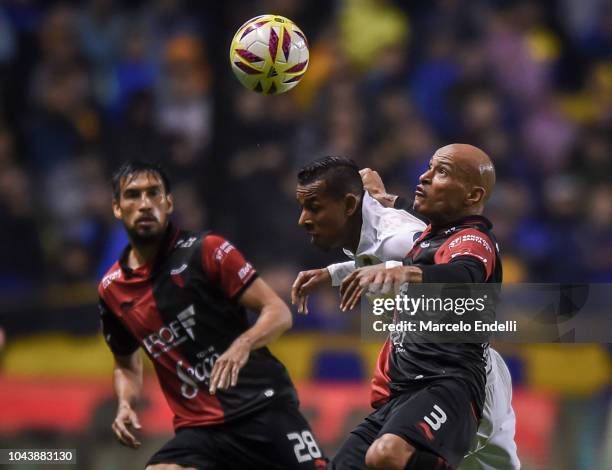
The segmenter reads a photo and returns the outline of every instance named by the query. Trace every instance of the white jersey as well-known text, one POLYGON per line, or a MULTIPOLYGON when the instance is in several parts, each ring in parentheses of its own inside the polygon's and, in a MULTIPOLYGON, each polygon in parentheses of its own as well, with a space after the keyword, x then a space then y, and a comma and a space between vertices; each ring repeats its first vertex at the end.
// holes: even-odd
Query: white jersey
POLYGON ((512 405, 512 386, 510 373, 503 359, 495 349, 489 347, 489 354, 484 406, 481 420, 470 450, 459 467, 460 470, 496 470, 503 469, 514 470, 520 468, 520 463, 517 453, 517 447, 514 440, 516 420, 512 405))
MULTIPOLYGON (((493 349, 489 348, 487 368, 486 396, 481 420, 470 451, 460 466, 459 470, 496 470, 500 469, 513 470, 521 468, 514 440, 515 428, 515 415, 511 405, 512 387, 509 370, 500 355, 493 349)), ((344 248, 345 254, 353 260, 347 262, 332 264, 327 267, 331 277, 333 286, 339 286, 344 278, 358 267, 381 263, 391 266, 402 264, 402 260, 411 249, 414 242, 425 229, 427 225, 414 215, 402 210, 385 207, 365 192, 362 205, 362 226, 359 245, 355 254, 344 248)))
POLYGON ((413 243, 425 229, 426 225, 422 220, 403 210, 384 207, 366 192, 363 197, 362 208, 362 226, 359 244, 355 254, 344 248, 344 253, 353 260, 342 263, 333 264, 327 267, 331 277, 333 286, 339 286, 344 278, 358 267, 376 264, 389 261, 393 264, 401 264, 401 261, 412 247, 413 243))

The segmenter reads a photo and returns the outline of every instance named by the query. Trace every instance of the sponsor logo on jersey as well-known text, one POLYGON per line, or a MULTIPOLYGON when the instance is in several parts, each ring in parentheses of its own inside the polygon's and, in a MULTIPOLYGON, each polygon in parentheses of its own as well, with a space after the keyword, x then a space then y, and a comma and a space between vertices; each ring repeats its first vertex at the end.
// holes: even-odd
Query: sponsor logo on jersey
POLYGON ((241 281, 244 281, 253 270, 253 268, 251 264, 247 262, 243 267, 239 270, 238 275, 241 281))
POLYGON ((197 241, 197 237, 192 236, 187 239, 179 239, 176 243, 175 247, 178 248, 190 248, 197 241))
POLYGON ((121 275, 121 269, 118 269, 114 271, 105 276, 102 280, 102 285, 103 289, 106 289, 114 280, 118 279, 121 275))
POLYGON ((430 245, 430 241, 424 241, 420 243, 420 247, 423 248, 428 248, 430 245))
POLYGON ((193 304, 177 315, 177 320, 172 321, 168 324, 161 327, 158 331, 147 336, 143 340, 143 345, 148 353, 154 358, 175 348, 190 338, 194 340, 193 326, 195 326, 195 310, 193 304))
POLYGON ((215 249, 214 253, 214 257, 217 262, 219 262, 223 260, 229 253, 235 249, 233 245, 227 241, 224 241, 220 246, 215 249))
POLYGON ((181 381, 181 394, 188 399, 192 399, 196 397, 199 391, 200 384, 204 384, 208 388, 213 367, 219 355, 211 345, 207 350, 197 353, 198 361, 195 365, 191 366, 180 360, 176 363, 176 372, 178 377, 181 381))
POLYGON ((395 353, 401 353, 405 352, 404 341, 407 333, 404 331, 393 331, 389 333, 389 338, 394 347, 395 353))
POLYGON ((478 244, 484 247, 488 251, 486 252, 492 253, 493 251, 490 245, 487 240, 483 237, 475 234, 466 234, 464 235, 459 235, 449 243, 448 247, 451 249, 455 248, 463 243, 469 242, 473 242, 478 244))
POLYGON ((195 339, 192 327, 196 325, 195 316, 195 310, 193 306, 189 306, 189 307, 177 315, 177 318, 181 323, 187 333, 192 340, 196 340, 195 339))

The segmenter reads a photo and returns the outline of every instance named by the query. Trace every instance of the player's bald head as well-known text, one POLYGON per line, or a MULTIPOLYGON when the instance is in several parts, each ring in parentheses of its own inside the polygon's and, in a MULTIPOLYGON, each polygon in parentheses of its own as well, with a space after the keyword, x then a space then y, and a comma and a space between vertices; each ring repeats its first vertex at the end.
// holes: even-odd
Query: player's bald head
POLYGON ((450 159, 459 171, 458 175, 464 184, 470 188, 474 188, 479 187, 483 188, 484 194, 482 201, 483 205, 488 200, 493 190, 496 178, 494 166, 489 156, 481 149, 469 144, 454 143, 445 146, 437 150, 434 155, 439 157, 443 156, 450 159))
POLYGON ((481 215, 495 183, 495 172, 493 164, 487 154, 480 149, 471 145, 463 144, 451 144, 438 149, 432 157, 429 164, 429 168, 421 175, 415 192, 414 209, 429 219, 432 225, 442 226, 467 216, 481 215))

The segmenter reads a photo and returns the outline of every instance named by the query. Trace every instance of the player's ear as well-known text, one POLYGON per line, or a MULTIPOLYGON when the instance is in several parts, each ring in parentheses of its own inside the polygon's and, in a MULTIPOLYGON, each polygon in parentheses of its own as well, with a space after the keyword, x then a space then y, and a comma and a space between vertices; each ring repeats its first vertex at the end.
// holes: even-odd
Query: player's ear
POLYGON ((486 194, 486 190, 480 186, 474 186, 468 194, 466 198, 466 205, 471 206, 479 204, 483 202, 486 194))
POLYGON ((359 198, 355 195, 351 193, 345 195, 345 212, 347 216, 352 216, 358 208, 359 206, 359 198))
POLYGON ((168 214, 170 214, 173 212, 174 208, 174 203, 172 194, 170 193, 171 194, 167 194, 166 199, 167 197, 168 207, 168 214))
POLYGON ((119 201, 115 198, 113 198, 112 201, 112 205, 113 213, 115 218, 121 220, 121 209, 119 205, 119 201))

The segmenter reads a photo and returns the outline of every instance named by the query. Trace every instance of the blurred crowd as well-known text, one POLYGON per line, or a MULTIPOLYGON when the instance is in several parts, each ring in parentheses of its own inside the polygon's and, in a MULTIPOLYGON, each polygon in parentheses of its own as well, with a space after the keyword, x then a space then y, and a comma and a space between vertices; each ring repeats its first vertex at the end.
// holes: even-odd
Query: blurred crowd
MULTIPOLYGON (((502 249, 507 282, 605 282, 612 279, 612 2, 604 0, 571 1, 447 0, 420 2, 381 0, 275 0, 208 2, 173 0, 141 1, 95 0, 76 2, 6 0, 0 4, 0 214, 4 229, 0 233, 0 301, 47 290, 52 286, 84 283, 94 299, 90 284, 102 276, 127 240, 111 213, 109 179, 112 170, 127 158, 160 160, 173 176, 178 224, 191 229, 211 228, 233 240, 286 297, 297 271, 339 260, 340 253, 317 254, 297 225, 299 211, 294 194, 296 168, 322 155, 345 155, 380 172, 390 192, 409 197, 435 149, 453 141, 477 144, 491 155, 497 167, 498 185, 487 210, 502 249), (292 92, 279 96, 263 96, 241 88, 232 75, 226 58, 233 33, 246 19, 269 11, 292 18, 308 36, 311 58, 305 78, 292 92)), ((338 326, 336 297, 325 293, 312 301, 315 314, 303 322, 332 329, 338 326)))

